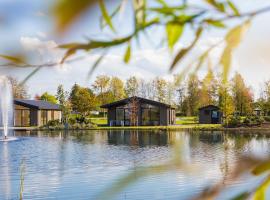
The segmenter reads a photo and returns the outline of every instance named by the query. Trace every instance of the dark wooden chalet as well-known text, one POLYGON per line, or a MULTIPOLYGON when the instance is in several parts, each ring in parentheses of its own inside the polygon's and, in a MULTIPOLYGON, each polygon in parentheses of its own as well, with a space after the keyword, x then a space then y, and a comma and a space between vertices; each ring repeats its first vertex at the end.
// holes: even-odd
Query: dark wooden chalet
POLYGON ((221 112, 219 107, 213 105, 209 105, 207 106, 206 106, 199 108, 199 123, 202 124, 221 124, 222 122, 222 112, 221 112))
POLYGON ((139 97, 131 97, 122 100, 103 105, 100 107, 107 109, 108 126, 160 126, 158 125, 164 126, 171 125, 175 124, 175 109, 170 105, 163 103, 143 98, 139 97))

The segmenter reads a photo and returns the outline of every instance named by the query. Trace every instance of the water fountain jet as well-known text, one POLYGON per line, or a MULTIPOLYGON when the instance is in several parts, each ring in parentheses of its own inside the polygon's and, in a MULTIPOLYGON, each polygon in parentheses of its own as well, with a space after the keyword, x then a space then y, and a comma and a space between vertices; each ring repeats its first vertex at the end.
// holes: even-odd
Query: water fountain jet
POLYGON ((13 99, 12 88, 11 84, 9 80, 6 76, 0 76, 0 125, 2 126, 4 135, 3 139, 6 140, 8 140, 8 132, 10 127, 13 127, 13 99))

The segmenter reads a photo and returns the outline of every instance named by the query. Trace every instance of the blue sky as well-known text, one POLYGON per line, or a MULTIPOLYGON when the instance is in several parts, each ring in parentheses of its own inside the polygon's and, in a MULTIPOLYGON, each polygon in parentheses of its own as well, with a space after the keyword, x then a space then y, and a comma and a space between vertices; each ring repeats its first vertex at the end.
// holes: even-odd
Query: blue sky
MULTIPOLYGON (((54 0, 0 0, 0 53, 12 52, 22 49, 29 52, 36 62, 45 62, 51 59, 56 59, 64 53, 53 49, 57 44, 72 41, 84 41, 86 37, 100 37, 100 33, 98 21, 100 14, 98 8, 90 12, 86 12, 82 18, 70 28, 67 34, 57 37, 53 35, 54 21, 50 15, 50 7, 54 0)), ((159 38, 164 36, 161 29, 154 29, 148 32, 150 39, 142 38, 140 44, 140 48, 135 47, 130 65, 125 65, 122 60, 125 47, 115 48, 101 64, 90 80, 85 79, 90 66, 98 56, 100 52, 95 52, 87 57, 87 59, 67 65, 50 68, 44 68, 27 83, 31 95, 40 94, 46 91, 54 93, 58 84, 64 84, 68 90, 75 82, 89 87, 96 75, 102 74, 106 74, 111 76, 116 75, 124 79, 132 75, 136 75, 142 78, 150 79, 156 76, 162 76, 169 80, 171 77, 167 70, 172 58, 165 45, 156 45, 159 38)), ((232 75, 235 71, 239 71, 250 85, 256 90, 256 96, 258 96, 262 82, 270 78, 270 42, 269 38, 270 32, 270 26, 268 25, 270 18, 270 13, 259 16, 254 20, 251 27, 240 46, 234 53, 232 75)), ((115 21, 115 26, 122 31, 118 32, 118 36, 128 33, 132 27, 132 22, 131 17, 128 13, 128 5, 124 12, 115 21)), ((263 0, 234 0, 241 11, 248 11, 270 5, 270 2, 263 0)), ((204 49, 206 44, 218 40, 222 35, 222 31, 210 32, 204 35, 204 39, 195 50, 193 57, 204 49)), ((0 68, 0 74, 12 75, 21 80, 30 72, 24 69, 4 68, 0 68)), ((187 41, 181 41, 176 45, 179 47, 189 42, 187 41)), ((101 33, 114 37, 107 29, 101 33)), ((202 69, 198 74, 203 77, 206 70, 202 69)), ((175 72, 177 72, 182 69, 180 64, 175 72)), ((190 31, 186 31, 185 35, 190 35, 190 31)), ((215 70, 219 73, 219 68, 215 70)))

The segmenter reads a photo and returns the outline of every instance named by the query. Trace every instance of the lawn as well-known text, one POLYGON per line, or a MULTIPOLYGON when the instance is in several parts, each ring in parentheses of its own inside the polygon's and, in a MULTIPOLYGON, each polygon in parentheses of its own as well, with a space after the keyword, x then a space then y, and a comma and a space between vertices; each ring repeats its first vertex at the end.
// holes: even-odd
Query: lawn
MULTIPOLYGON (((198 123, 198 118, 193 116, 191 117, 177 117, 176 121, 176 125, 186 125, 188 127, 194 127, 194 125, 201 126, 198 123)), ((107 118, 99 117, 101 118, 90 118, 91 122, 98 125, 98 126, 102 125, 106 125, 107 123, 107 118)))
POLYGON ((107 118, 100 117, 102 118, 90 118, 91 122, 98 125, 98 126, 101 125, 107 125, 107 118))
POLYGON ((198 124, 198 117, 194 116, 190 116, 192 117, 177 117, 176 120, 176 125, 191 125, 198 124))

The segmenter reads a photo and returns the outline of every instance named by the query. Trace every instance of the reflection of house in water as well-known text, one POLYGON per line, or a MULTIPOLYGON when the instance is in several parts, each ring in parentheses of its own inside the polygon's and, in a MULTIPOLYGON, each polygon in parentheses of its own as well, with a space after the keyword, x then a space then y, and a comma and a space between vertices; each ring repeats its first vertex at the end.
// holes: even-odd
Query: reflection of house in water
POLYGON ((222 133, 217 131, 214 131, 210 132, 201 132, 199 135, 199 140, 202 142, 211 144, 218 143, 223 143, 224 141, 224 137, 222 133))
POLYGON ((119 131, 108 131, 108 143, 114 145, 121 145, 140 146, 154 146, 152 145, 161 146, 166 146, 168 143, 168 135, 162 132, 156 132, 132 130, 121 130, 119 131))

